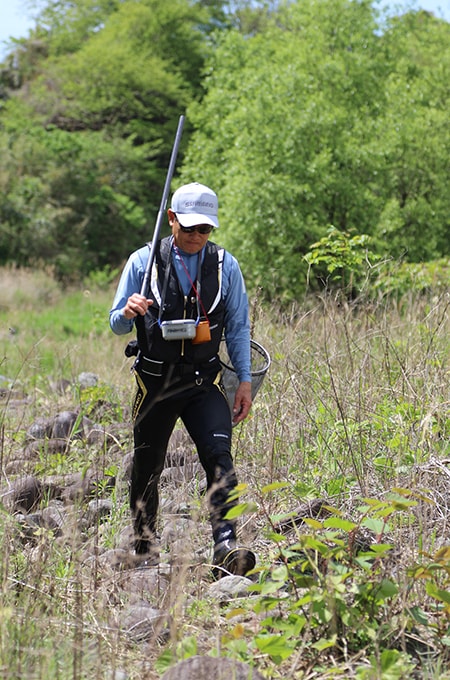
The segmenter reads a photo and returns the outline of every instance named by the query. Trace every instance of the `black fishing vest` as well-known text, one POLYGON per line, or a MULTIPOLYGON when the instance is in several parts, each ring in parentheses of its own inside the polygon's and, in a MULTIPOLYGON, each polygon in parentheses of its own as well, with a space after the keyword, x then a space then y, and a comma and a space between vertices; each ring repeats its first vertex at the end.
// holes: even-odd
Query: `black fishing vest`
POLYGON ((207 242, 200 272, 200 287, 197 280, 193 283, 200 291, 202 315, 204 309, 210 324, 211 341, 201 344, 192 344, 191 340, 164 340, 158 321, 186 319, 197 319, 198 313, 197 297, 193 288, 186 297, 182 290, 172 260, 172 246, 173 238, 169 236, 159 241, 149 279, 149 289, 146 296, 153 301, 145 316, 138 315, 135 320, 138 345, 142 354, 148 358, 169 363, 177 363, 183 361, 194 364, 206 363, 218 353, 223 331, 225 306, 222 297, 222 267, 225 250, 211 242, 207 242))

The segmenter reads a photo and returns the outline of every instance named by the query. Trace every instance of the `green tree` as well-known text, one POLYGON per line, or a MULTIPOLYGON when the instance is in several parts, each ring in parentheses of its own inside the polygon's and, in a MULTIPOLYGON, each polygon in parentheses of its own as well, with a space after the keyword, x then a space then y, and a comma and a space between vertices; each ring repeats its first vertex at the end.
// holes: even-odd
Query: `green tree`
POLYGON ((144 181, 146 164, 145 157, 139 155, 144 147, 136 149, 126 140, 117 140, 114 145, 101 133, 86 132, 75 135, 57 128, 44 129, 39 125, 30 125, 27 110, 19 101, 11 101, 10 106, 15 122, 7 125, 0 135, 0 143, 4 151, 0 158, 0 187, 4 198, 0 205, 0 261, 22 264, 52 263, 58 278, 67 281, 73 280, 93 269, 102 267, 111 261, 120 262, 147 222, 142 208, 129 198, 130 186, 144 181), (22 125, 28 125, 27 135, 20 134, 22 125))
POLYGON ((166 122, 171 121, 171 129, 176 123, 175 111, 183 111, 189 100, 195 96, 200 86, 200 73, 206 51, 205 40, 199 28, 207 19, 207 15, 200 5, 192 7, 186 0, 170 0, 163 4, 154 0, 128 1, 120 5, 117 11, 111 15, 101 30, 93 34, 69 57, 50 60, 45 71, 35 86, 36 95, 43 104, 52 121, 59 127, 72 130, 111 127, 118 136, 137 135, 137 143, 164 139, 166 122), (50 78, 53 87, 47 86, 50 78))
POLYGON ((342 0, 312 0, 280 8, 263 31, 251 37, 235 31, 224 35, 211 60, 205 85, 206 95, 201 104, 194 103, 188 111, 195 128, 183 169, 183 179, 194 176, 217 189, 221 203, 221 241, 241 259, 250 284, 262 286, 268 298, 295 298, 304 291, 306 279, 305 255, 310 245, 324 236, 330 223, 341 231, 371 235, 378 255, 399 255, 406 243, 412 256, 434 257, 448 251, 448 243, 432 244, 427 234, 429 216, 439 203, 440 235, 448 229, 449 199, 442 191, 449 135, 440 123, 435 131, 430 121, 441 120, 441 105, 448 101, 446 67, 439 67, 438 52, 448 60, 450 25, 412 12, 381 34, 371 3, 342 0), (393 86, 412 87, 404 72, 407 62, 415 74, 414 86, 420 90, 433 71, 432 81, 439 80, 439 111, 423 102, 421 122, 416 122, 415 111, 408 111, 409 99, 393 98, 393 86), (425 116, 429 121, 426 126, 430 150, 424 160, 428 177, 436 171, 436 192, 418 196, 415 183, 419 173, 409 166, 418 150, 411 145, 411 138, 417 138, 425 116), (415 229, 406 223, 406 211, 389 221, 389 206, 399 200, 399 181, 406 148, 409 155, 404 176, 415 202, 408 216, 415 229), (407 43, 411 24, 419 37, 406 55, 402 52, 401 39, 407 43), (428 44, 432 37, 438 42, 433 51, 428 44), (421 33, 427 34, 427 46, 422 46, 421 33), (393 230, 398 237, 394 243, 390 237, 393 230), (398 123, 405 134, 399 135, 398 123), (422 208, 420 220, 416 208, 422 208))
POLYGON ((28 63, 15 80, 7 68, 3 81, 18 83, 15 91, 10 87, 0 115, 4 199, 0 203, 0 262, 13 260, 21 264, 38 260, 53 263, 60 278, 69 279, 106 264, 121 262, 130 250, 151 237, 152 219, 156 216, 179 114, 184 112, 187 102, 201 96, 201 72, 208 49, 208 33, 221 17, 216 4, 191 3, 186 0, 170 0, 162 4, 153 0, 96 3, 92 0, 83 0, 76 3, 61 2, 49 3, 42 13, 39 26, 45 48, 37 59, 25 61, 32 42, 19 45, 21 60, 9 62, 17 69, 28 63))
POLYGON ((429 261, 450 254, 450 202, 448 196, 448 159, 450 155, 450 136, 448 122, 450 67, 450 24, 436 20, 425 12, 408 14, 393 21, 393 25, 383 38, 383 48, 392 67, 384 85, 387 103, 377 136, 372 141, 373 154, 378 140, 382 140, 381 146, 384 154, 384 166, 381 170, 385 188, 385 202, 374 232, 385 251, 396 257, 405 256, 409 262, 429 261))

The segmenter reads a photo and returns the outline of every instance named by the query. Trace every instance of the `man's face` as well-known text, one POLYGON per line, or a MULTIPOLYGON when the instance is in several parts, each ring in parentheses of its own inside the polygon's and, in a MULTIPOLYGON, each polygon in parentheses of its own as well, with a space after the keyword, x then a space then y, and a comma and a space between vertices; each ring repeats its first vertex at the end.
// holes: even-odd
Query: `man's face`
POLYGON ((195 227, 183 229, 176 215, 173 211, 169 210, 168 213, 169 221, 174 239, 175 245, 186 253, 193 254, 198 253, 205 245, 213 228, 209 225, 203 224, 195 225, 195 227), (200 231, 206 231, 206 233, 200 233, 200 231))

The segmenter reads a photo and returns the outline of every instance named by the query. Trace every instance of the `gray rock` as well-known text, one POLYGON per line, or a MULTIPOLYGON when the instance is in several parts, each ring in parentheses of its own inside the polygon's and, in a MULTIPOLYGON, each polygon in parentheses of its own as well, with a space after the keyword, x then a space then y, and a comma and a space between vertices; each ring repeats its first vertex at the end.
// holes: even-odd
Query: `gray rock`
POLYGON ((79 414, 75 411, 63 411, 54 417, 52 426, 51 435, 52 438, 66 438, 75 437, 80 438, 84 435, 82 419, 80 419, 79 414))
POLYGON ((264 677, 255 669, 245 663, 226 658, 216 658, 205 656, 195 656, 182 661, 166 671, 161 678, 161 680, 211 680, 212 677, 215 680, 264 680, 264 677))
POLYGON ((67 454, 71 443, 66 439, 44 438, 33 441, 29 443, 24 451, 24 455, 27 460, 31 460, 39 456, 43 452, 50 455, 61 454, 67 454))
POLYGON ((71 386, 71 382, 66 379, 62 378, 57 380, 49 379, 50 386, 53 391, 60 395, 64 395, 69 390, 71 386))
POLYGON ((79 432, 80 426, 77 422, 79 415, 73 411, 65 411, 56 415, 53 420, 51 432, 51 437, 56 439, 61 438, 68 438, 73 434, 75 434, 74 429, 79 432))
POLYGON ((229 576, 225 576, 210 585, 208 591, 208 595, 213 598, 222 601, 227 601, 238 597, 249 596, 248 587, 254 583, 248 578, 244 576, 231 575, 229 576))
POLYGON ((87 510, 85 517, 87 524, 90 526, 94 525, 107 518, 111 515, 113 508, 113 502, 109 499, 95 499, 89 502, 87 510))
POLYGON ((42 514, 45 520, 46 521, 51 522, 56 526, 60 528, 66 524, 67 520, 67 512, 62 502, 57 500, 52 500, 50 504, 42 510, 42 514))
POLYGON ((29 427, 26 433, 27 437, 32 440, 38 440, 51 437, 52 428, 53 424, 53 418, 46 418, 40 417, 29 427))
POLYGON ((124 671, 120 669, 116 669, 116 670, 111 672, 110 676, 107 676, 107 680, 129 680, 130 676, 124 671))
POLYGON ((155 568, 138 568, 121 571, 119 574, 116 574, 114 584, 121 594, 122 597, 126 594, 130 603, 145 602, 153 603, 157 601, 169 588, 171 573, 165 573, 163 569, 157 567, 155 568))
MULTIPOLYGON (((94 424, 91 428, 87 427, 85 431, 86 438, 88 445, 92 446, 94 445, 103 446, 107 443, 108 439, 108 434, 105 429, 105 428, 94 424)), ((114 440, 111 437, 111 444, 114 440)))
POLYGON ((186 483, 194 479, 199 480, 205 476, 204 470, 199 462, 195 460, 178 467, 168 467, 164 469, 161 475, 161 484, 168 484, 177 486, 183 483, 186 483))
POLYGON ((122 548, 122 549, 132 551, 134 544, 134 530, 132 525, 127 525, 126 527, 122 528, 120 532, 116 535, 115 540, 115 547, 122 548))
POLYGON ((133 456, 134 456, 133 452, 128 452, 123 458, 121 464, 122 474, 123 478, 127 481, 131 480, 131 476, 133 461, 133 456))
POLYGON ((170 520, 168 520, 161 534, 161 546, 164 548, 169 548, 175 541, 180 540, 192 546, 193 539, 198 535, 199 529, 198 523, 191 519, 180 516, 170 520))
POLYGON ((51 532, 54 537, 62 536, 61 525, 48 513, 44 514, 43 510, 38 512, 26 515, 18 515, 17 517, 21 535, 21 538, 26 541, 30 539, 37 540, 42 530, 51 532))
POLYGON ((162 641, 167 638, 168 631, 167 628, 167 615, 160 610, 143 603, 129 607, 122 615, 120 621, 120 629, 134 642, 142 642, 154 637, 162 641))
POLYGON ((11 486, 9 494, 9 500, 8 505, 11 505, 12 512, 21 512, 25 513, 29 512, 37 507, 44 497, 44 486, 40 480, 33 476, 28 476, 14 482, 11 486))
POLYGON ((61 493, 61 498, 66 502, 74 501, 96 495, 100 485, 102 488, 104 493, 108 490, 112 490, 115 485, 115 477, 110 477, 98 478, 93 469, 89 469, 86 473, 75 473, 72 477, 72 481, 65 486, 61 493))
POLYGON ((167 456, 168 461, 170 461, 173 454, 177 454, 178 463, 172 463, 175 464, 183 464, 180 458, 184 458, 187 451, 192 455, 192 451, 195 451, 195 446, 192 439, 184 428, 174 430, 168 442, 167 456))
POLYGON ((97 375, 91 372, 83 372, 79 374, 77 382, 80 388, 83 389, 94 387, 98 384, 99 379, 97 375))
POLYGON ((121 569, 126 569, 131 567, 130 557, 130 553, 123 549, 118 548, 114 548, 105 551, 102 555, 98 557, 99 566, 103 568, 109 568, 114 570, 121 569))
POLYGON ((90 431, 94 429, 95 425, 91 420, 85 417, 80 418, 78 411, 64 411, 50 418, 38 418, 30 427, 27 431, 27 437, 32 440, 52 439, 67 440, 71 438, 85 439, 90 431))

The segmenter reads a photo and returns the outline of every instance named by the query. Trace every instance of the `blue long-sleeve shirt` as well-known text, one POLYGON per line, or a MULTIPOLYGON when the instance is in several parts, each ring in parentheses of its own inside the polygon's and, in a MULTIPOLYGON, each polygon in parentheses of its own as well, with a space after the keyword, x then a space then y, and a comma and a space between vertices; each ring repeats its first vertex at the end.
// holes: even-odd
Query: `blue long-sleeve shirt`
MULTIPOLYGON (((222 297, 225 305, 224 328, 227 350, 233 366, 240 381, 251 381, 250 342, 250 330, 248 300, 244 280, 238 262, 229 252, 225 251, 222 274, 222 297)), ((144 246, 130 255, 122 273, 110 313, 110 326, 114 333, 121 335, 131 332, 134 326, 134 319, 127 319, 122 312, 128 299, 133 293, 140 292, 150 251, 148 246, 144 246)), ((183 251, 176 252, 172 247, 172 259, 180 284, 185 295, 191 291, 192 281, 196 281, 197 273, 198 254, 189 254, 183 251), (189 273, 190 281, 180 258, 180 254, 189 273)))

